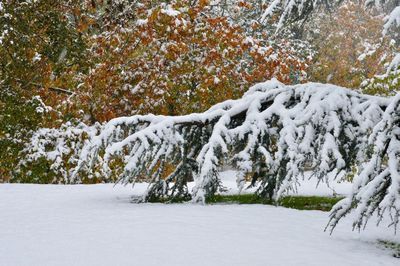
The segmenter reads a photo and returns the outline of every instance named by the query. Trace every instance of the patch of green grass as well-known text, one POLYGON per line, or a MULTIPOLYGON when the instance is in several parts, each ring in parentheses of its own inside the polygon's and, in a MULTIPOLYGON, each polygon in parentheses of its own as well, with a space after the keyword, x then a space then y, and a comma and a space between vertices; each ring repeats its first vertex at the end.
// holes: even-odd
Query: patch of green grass
POLYGON ((343 198, 339 197, 332 197, 310 196, 290 196, 284 197, 277 202, 270 200, 262 198, 254 194, 243 194, 239 195, 216 195, 206 200, 206 202, 210 204, 223 203, 230 204, 228 203, 237 204, 261 204, 274 205, 301 210, 313 210, 330 211, 333 206, 340 200, 343 198))
POLYGON ((340 197, 331 197, 311 196, 286 196, 288 197, 283 197, 280 201, 279 199, 278 205, 289 208, 292 208, 300 210, 313 210, 330 211, 335 204, 342 199, 344 198, 340 197))
POLYGON ((246 194, 226 195, 222 195, 218 194, 211 197, 206 200, 206 203, 211 204, 221 203, 240 204, 265 204, 272 205, 274 201, 263 198, 262 198, 254 194, 246 194))
MULTIPOLYGON (((169 197, 155 198, 151 198, 147 199, 147 202, 152 203, 163 203, 167 204, 172 203, 183 203, 189 201, 191 198, 188 196, 180 196, 176 197, 169 197)), ((132 196, 131 198, 131 202, 134 203, 140 203, 144 202, 142 196, 132 196)))
MULTIPOLYGON (((332 197, 310 196, 288 196, 281 198, 278 202, 260 197, 255 194, 244 194, 224 195, 218 194, 213 196, 206 199, 206 204, 260 204, 280 206, 290 208, 301 210, 313 210, 330 211, 331 209, 342 197, 332 197)), ((190 200, 190 196, 179 196, 181 197, 167 198, 152 198, 148 199, 148 202, 155 203, 181 203, 186 202, 190 200)), ((132 198, 132 202, 142 202, 142 197, 138 197, 136 198, 132 198)))
POLYGON ((379 244, 385 247, 385 248, 390 250, 393 251, 393 257, 398 258, 400 258, 400 243, 397 243, 385 240, 378 240, 378 244, 379 244))

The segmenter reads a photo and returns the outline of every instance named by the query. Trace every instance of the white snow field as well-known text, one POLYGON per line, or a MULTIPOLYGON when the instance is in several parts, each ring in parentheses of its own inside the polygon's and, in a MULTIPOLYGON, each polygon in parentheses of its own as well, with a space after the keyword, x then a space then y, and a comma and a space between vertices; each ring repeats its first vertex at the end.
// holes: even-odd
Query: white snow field
MULTIPOLYGON (((317 211, 301 211, 265 205, 221 205, 169 204, 136 204, 129 202, 132 191, 131 187, 115 186, 110 184, 90 185, 41 185, 1 184, 0 189, 0 264, 5 266, 88 265, 213 265, 353 265, 400 265, 400 259, 393 257, 393 252, 378 244, 378 240, 386 240, 400 242, 400 236, 393 235, 393 230, 384 226, 377 227, 371 222, 365 231, 358 233, 351 230, 350 218, 342 221, 331 236, 323 230, 328 220, 328 213, 317 211)), ((313 183, 308 182, 299 190, 299 194, 310 194, 313 183)), ((329 189, 317 188, 319 195, 330 194, 329 189)), ((349 188, 348 184, 339 184, 339 193, 349 188)), ((144 190, 144 184, 138 184, 134 191, 139 192, 144 190)), ((228 187, 233 180, 227 179, 225 183, 228 187)))

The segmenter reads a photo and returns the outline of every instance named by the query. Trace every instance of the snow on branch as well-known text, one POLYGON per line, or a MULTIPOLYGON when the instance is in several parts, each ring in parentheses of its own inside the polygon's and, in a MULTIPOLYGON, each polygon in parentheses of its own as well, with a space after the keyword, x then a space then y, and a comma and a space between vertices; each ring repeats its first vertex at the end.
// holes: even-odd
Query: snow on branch
POLYGON ((371 158, 367 162, 362 165, 359 175, 355 178, 351 195, 334 206, 331 212, 331 219, 328 225, 332 230, 341 218, 355 208, 356 215, 353 224, 353 228, 361 229, 366 226, 368 219, 377 211, 380 223, 386 212, 390 218, 395 228, 398 225, 400 216, 400 111, 400 94, 397 94, 385 112, 382 119, 375 127, 369 139, 369 143, 373 148, 371 158))
POLYGON ((142 181, 149 182, 149 188, 141 200, 145 201, 162 198, 178 198, 191 199, 196 202, 204 202, 206 198, 216 193, 220 188, 218 172, 222 165, 231 165, 238 169, 238 185, 242 189, 246 177, 251 179, 252 185, 258 187, 257 193, 263 197, 278 198, 287 191, 296 188, 297 181, 305 170, 312 170, 317 178, 322 180, 330 173, 338 174, 350 171, 357 165, 367 159, 365 152, 369 146, 368 138, 374 127, 381 120, 385 109, 389 103, 389 99, 364 95, 336 86, 313 83, 291 86, 272 80, 252 87, 241 99, 225 101, 212 107, 207 112, 180 116, 162 116, 148 115, 116 118, 102 125, 87 127, 81 125, 77 127, 65 126, 59 129, 43 129, 36 132, 26 150, 27 158, 22 165, 41 158, 49 161, 53 169, 61 169, 67 183, 78 182, 82 176, 95 177, 101 176, 107 180, 115 180, 124 184, 142 181), (187 182, 194 179, 196 184, 192 191, 188 191, 187 182))
POLYGON ((400 73, 400 53, 399 53, 395 55, 395 56, 389 65, 387 69, 386 76, 390 75, 391 73, 395 74, 400 73))
POLYGON ((400 27, 400 6, 396 6, 390 14, 386 19, 386 23, 384 24, 383 31, 383 35, 386 35, 390 28, 393 27, 400 27))
POLYGON ((309 0, 272 0, 264 12, 261 18, 261 21, 264 22, 278 14, 279 18, 277 25, 277 29, 280 30, 284 25, 287 22, 295 21, 304 19, 319 6, 322 5, 329 7, 336 3, 341 1, 335 1, 309 0))
MULTIPOLYGON (((285 25, 285 23, 299 21, 306 19, 311 13, 316 11, 320 6, 327 8, 328 10, 343 3, 343 1, 337 0, 324 0, 326 1, 318 0, 272 0, 268 3, 268 7, 264 10, 262 15, 260 19, 262 23, 265 22, 269 19, 273 18, 277 16, 278 18, 277 26, 277 30, 282 29, 285 25)), ((400 6, 396 6, 392 11, 385 19, 386 20, 383 29, 383 35, 386 35, 390 28, 394 26, 400 27, 400 6)), ((386 1, 373 0, 369 0, 365 2, 365 7, 374 7, 382 10, 382 4, 386 1)))

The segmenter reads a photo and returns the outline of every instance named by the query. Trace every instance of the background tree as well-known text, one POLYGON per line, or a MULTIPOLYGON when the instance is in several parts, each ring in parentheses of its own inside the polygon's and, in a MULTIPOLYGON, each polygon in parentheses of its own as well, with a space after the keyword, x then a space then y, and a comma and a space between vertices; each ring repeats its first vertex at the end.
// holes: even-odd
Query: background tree
POLYGON ((315 21, 310 21, 311 25, 317 23, 319 26, 317 32, 310 32, 310 38, 317 49, 314 59, 313 66, 310 70, 310 79, 314 81, 331 83, 350 88, 358 89, 363 81, 373 77, 384 70, 384 63, 392 58, 395 48, 388 36, 382 36, 382 30, 384 22, 382 15, 374 15, 374 12, 366 10, 363 5, 357 4, 349 3, 342 6, 333 14, 324 14, 315 18, 315 21))
POLYGON ((383 36, 389 36, 392 38, 389 44, 393 47, 397 47, 393 50, 398 54, 395 54, 392 61, 388 65, 385 73, 376 75, 369 79, 364 80, 362 84, 362 91, 366 93, 373 94, 388 95, 392 95, 396 94, 399 90, 400 70, 400 54, 397 43, 400 41, 399 38, 400 36, 397 30, 400 25, 400 5, 399 7, 394 8, 390 15, 386 19, 385 25, 384 25, 382 33, 383 36))
POLYGON ((90 114, 90 121, 104 121, 117 116, 148 112, 173 115, 196 111, 203 111, 213 104, 226 99, 239 97, 244 91, 245 87, 256 82, 274 77, 288 83, 304 80, 307 58, 299 58, 289 50, 274 48, 257 39, 248 37, 241 27, 230 23, 227 17, 212 15, 208 1, 173 1, 169 4, 162 3, 155 6, 152 2, 142 4, 140 8, 133 9, 135 20, 127 24, 118 23, 109 30, 91 38, 91 49, 94 66, 87 75, 82 77, 78 92, 79 108, 90 114))
POLYGON ((5 151, 0 154, 0 176, 4 179, 8 180, 19 159, 18 153, 23 147, 24 142, 29 137, 29 133, 41 126, 49 125, 59 118, 59 113, 46 107, 45 102, 56 103, 67 98, 70 92, 62 88, 70 83, 70 78, 66 74, 78 66, 83 72, 85 59, 84 52, 85 48, 83 42, 75 28, 71 27, 66 10, 70 10, 67 3, 44 1, 2 1, 0 9, 0 126, 0 150, 5 151))

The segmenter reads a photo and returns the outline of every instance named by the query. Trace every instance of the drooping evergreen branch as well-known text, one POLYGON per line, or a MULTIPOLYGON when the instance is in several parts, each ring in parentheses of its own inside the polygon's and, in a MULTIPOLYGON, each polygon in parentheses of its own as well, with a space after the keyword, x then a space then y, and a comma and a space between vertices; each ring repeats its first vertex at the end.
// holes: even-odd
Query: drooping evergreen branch
POLYGON ((384 215, 388 215, 391 219, 395 229, 399 223, 400 213, 400 108, 400 94, 398 94, 387 108, 382 120, 375 126, 369 139, 369 143, 372 148, 370 159, 361 165, 358 176, 355 178, 352 193, 345 199, 337 203, 332 210, 330 216, 331 218, 327 228, 333 230, 341 218, 354 209, 356 214, 353 224, 353 228, 360 229, 366 226, 367 222, 372 215, 377 211, 379 217, 378 223, 384 218, 384 215))
POLYGON ((25 150, 28 155, 26 161, 33 161, 39 158, 45 158, 50 161, 54 169, 62 169, 66 182, 79 182, 82 176, 102 176, 106 180, 116 180, 122 183, 133 183, 139 181, 147 181, 151 185, 142 200, 164 197, 177 196, 191 197, 193 201, 203 201, 217 192, 220 184, 218 176, 219 167, 228 164, 238 168, 238 184, 244 184, 244 177, 251 175, 253 184, 258 186, 257 193, 265 197, 278 198, 290 189, 295 189, 299 177, 306 170, 312 170, 317 177, 322 179, 328 174, 349 171, 356 165, 366 160, 365 151, 368 147, 368 136, 374 127, 381 119, 389 99, 367 96, 337 86, 312 83, 301 85, 287 86, 274 80, 253 86, 241 99, 225 101, 214 106, 204 113, 193 114, 182 116, 162 116, 148 115, 116 118, 102 125, 74 128, 66 126, 60 129, 42 129, 35 134, 30 145, 25 150), (77 134, 85 134, 84 141, 71 147, 74 141, 68 140, 73 132, 77 134), (185 183, 192 179, 196 180, 196 185, 190 193, 185 183), (68 158, 68 172, 64 169, 68 158))

